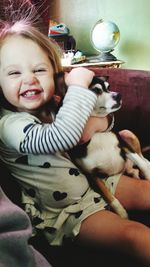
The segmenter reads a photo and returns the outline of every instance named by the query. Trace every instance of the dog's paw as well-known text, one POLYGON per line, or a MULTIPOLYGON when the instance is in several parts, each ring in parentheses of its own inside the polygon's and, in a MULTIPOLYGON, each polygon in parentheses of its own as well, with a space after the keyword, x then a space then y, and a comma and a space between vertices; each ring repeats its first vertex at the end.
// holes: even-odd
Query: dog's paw
POLYGON ((136 178, 140 179, 141 177, 139 169, 131 168, 133 169, 131 169, 126 172, 128 176, 133 177, 131 178, 136 178))
POLYGON ((139 168, 138 168, 135 166, 134 165, 133 161, 132 161, 129 159, 127 159, 125 163, 125 169, 124 174, 131 177, 140 179, 140 172, 139 168))

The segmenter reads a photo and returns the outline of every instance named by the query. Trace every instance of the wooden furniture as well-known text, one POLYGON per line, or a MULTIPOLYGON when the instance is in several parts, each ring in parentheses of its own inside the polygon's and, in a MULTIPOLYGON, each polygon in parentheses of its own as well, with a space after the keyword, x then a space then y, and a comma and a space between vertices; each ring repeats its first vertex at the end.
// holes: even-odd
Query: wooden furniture
POLYGON ((68 71, 72 69, 72 68, 79 67, 86 67, 92 69, 96 70, 94 69, 104 68, 120 68, 121 66, 124 62, 125 61, 118 60, 116 61, 100 62, 93 63, 85 62, 76 64, 68 65, 63 64, 63 69, 66 71, 68 71))

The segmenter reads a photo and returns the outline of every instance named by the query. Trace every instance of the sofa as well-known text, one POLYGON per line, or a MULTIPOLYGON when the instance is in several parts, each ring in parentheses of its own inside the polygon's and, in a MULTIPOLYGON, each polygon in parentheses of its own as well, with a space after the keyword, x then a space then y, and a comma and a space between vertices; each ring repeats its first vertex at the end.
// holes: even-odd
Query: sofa
MULTIPOLYGON (((121 93, 123 103, 121 109, 115 113, 115 123, 114 130, 118 131, 123 129, 127 129, 131 130, 139 137, 142 147, 150 146, 150 71, 125 69, 121 68, 92 68, 97 76, 108 76, 111 91, 117 91, 121 93)), ((75 244, 66 244, 62 247, 50 247, 40 232, 38 237, 30 239, 30 243, 44 255, 51 263, 53 267, 59 267, 90 266, 95 267, 100 266, 104 267, 111 266, 118 266, 124 267, 137 266, 143 267, 142 265, 131 258, 127 258, 126 255, 120 255, 115 251, 112 250, 108 252, 102 247, 98 253, 95 249, 83 248, 75 244)), ((10 199, 19 205, 20 194, 18 185, 15 185, 10 174, 3 165, 0 165, 0 170, 3 174, 1 181, 1 186, 10 199)), ((130 213, 130 218, 140 221, 150 226, 150 219, 147 213, 145 213, 134 211, 130 213)), ((149 150, 145 152, 145 156, 150 160, 150 152, 149 150)))

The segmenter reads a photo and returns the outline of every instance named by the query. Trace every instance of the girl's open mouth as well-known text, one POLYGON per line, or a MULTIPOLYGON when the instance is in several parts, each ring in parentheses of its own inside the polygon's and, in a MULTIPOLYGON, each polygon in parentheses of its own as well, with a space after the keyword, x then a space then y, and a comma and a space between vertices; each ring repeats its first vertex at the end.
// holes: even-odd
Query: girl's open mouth
POLYGON ((43 90, 32 89, 34 90, 28 90, 22 93, 21 96, 24 97, 29 98, 39 95, 42 91, 43 90))

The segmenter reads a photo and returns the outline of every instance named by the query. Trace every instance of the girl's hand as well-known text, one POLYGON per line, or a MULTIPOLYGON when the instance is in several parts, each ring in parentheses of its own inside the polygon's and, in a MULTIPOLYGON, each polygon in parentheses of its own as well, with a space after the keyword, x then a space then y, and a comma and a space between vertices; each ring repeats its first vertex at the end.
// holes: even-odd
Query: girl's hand
POLYGON ((88 88, 91 83, 94 76, 95 75, 94 72, 86 68, 82 67, 76 67, 72 69, 69 73, 65 73, 65 82, 67 86, 73 85, 77 85, 85 88, 88 88))
POLYGON ((101 132, 105 131, 108 127, 109 122, 108 121, 108 117, 100 117, 102 118, 96 117, 90 117, 83 131, 82 137, 81 138, 80 143, 84 143, 90 140, 94 133, 97 132, 101 132))

